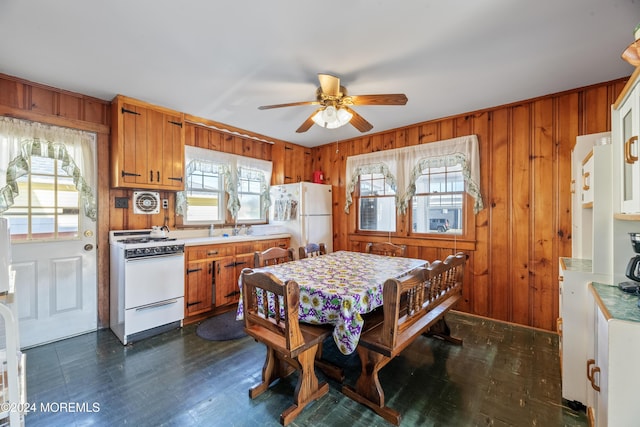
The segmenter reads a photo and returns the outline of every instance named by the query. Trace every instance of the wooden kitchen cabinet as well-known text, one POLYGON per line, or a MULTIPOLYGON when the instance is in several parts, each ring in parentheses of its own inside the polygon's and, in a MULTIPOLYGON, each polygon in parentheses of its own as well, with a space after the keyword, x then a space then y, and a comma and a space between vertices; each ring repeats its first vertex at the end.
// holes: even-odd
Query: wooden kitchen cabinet
POLYGON ((243 268, 253 268, 254 251, 261 251, 269 247, 277 246, 288 248, 290 243, 290 238, 280 238, 278 239, 268 239, 230 243, 190 246, 186 247, 185 296, 185 315, 184 324, 196 322, 217 312, 221 312, 238 303, 240 295, 238 281, 243 268))
POLYGON ((186 269, 185 292, 185 317, 190 316, 209 311, 213 308, 213 271, 214 261, 208 260, 203 261, 189 262, 186 269))
POLYGON ((179 191, 184 189, 184 143, 185 137, 184 114, 119 95, 112 102, 112 134, 111 138, 112 158, 112 187, 179 191))

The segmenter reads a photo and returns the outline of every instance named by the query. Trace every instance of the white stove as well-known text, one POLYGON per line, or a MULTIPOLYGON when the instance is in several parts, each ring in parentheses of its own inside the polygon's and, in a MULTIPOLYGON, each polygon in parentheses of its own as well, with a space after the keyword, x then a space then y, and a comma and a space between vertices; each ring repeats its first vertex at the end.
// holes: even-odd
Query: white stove
POLYGON ((110 327, 123 344, 137 340, 181 326, 184 314, 184 241, 168 237, 151 237, 151 230, 119 230, 110 232, 111 261, 110 304, 110 327))

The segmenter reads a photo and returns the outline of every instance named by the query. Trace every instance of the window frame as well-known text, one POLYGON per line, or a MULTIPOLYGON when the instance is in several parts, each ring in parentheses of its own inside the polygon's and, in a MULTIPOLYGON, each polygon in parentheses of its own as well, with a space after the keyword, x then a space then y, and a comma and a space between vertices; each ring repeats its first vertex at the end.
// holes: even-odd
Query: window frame
MULTIPOLYGON (((464 236, 467 232, 466 223, 466 219, 469 214, 467 210, 465 194, 465 180, 462 166, 459 162, 451 165, 442 165, 438 167, 434 167, 427 164, 423 169, 415 184, 416 190, 408 201, 408 206, 407 210, 409 218, 409 235, 422 236, 442 236, 447 235, 464 236), (414 202, 417 197, 446 196, 456 196, 460 196, 461 202, 460 210, 461 218, 459 221, 460 229, 459 233, 453 232, 449 233, 445 232, 441 232, 427 228, 427 231, 414 231, 414 202), (445 191, 433 191, 431 182, 427 184, 429 191, 423 192, 418 192, 417 186, 417 182, 420 177, 429 176, 430 181, 432 176, 438 174, 444 175, 444 185, 445 191), (460 175, 462 186, 459 190, 446 191, 449 184, 448 175, 456 173, 460 175), (424 169, 443 169, 445 170, 424 173, 424 169), (447 170, 454 167, 458 170, 452 171, 447 170)), ((450 218, 446 218, 449 222, 449 228, 453 229, 450 218)), ((429 221, 433 218, 429 215, 428 219, 429 221)))
POLYGON ((220 177, 222 184, 220 209, 222 209, 221 219, 200 221, 186 220, 187 200, 187 189, 189 166, 185 167, 185 190, 176 194, 176 224, 185 227, 199 227, 212 224, 226 226, 266 224, 268 220, 268 209, 270 205, 269 188, 272 171, 272 162, 193 146, 185 146, 185 162, 188 166, 192 161, 215 164, 219 165, 220 177), (237 220, 233 215, 234 209, 237 213, 241 210, 240 199, 242 194, 255 194, 241 191, 239 171, 247 169, 264 174, 264 182, 261 181, 261 189, 263 196, 260 200, 261 210, 261 218, 237 220))

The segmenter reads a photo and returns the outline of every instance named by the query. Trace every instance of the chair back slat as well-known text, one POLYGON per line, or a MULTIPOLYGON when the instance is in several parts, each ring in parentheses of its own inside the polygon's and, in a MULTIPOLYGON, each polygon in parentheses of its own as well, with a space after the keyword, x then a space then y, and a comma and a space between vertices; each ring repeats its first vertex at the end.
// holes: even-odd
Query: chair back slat
POLYGON ((401 257, 405 256, 406 250, 406 245, 397 245, 390 242, 369 242, 366 246, 365 251, 368 253, 383 255, 388 256, 394 256, 401 257))
POLYGON ((294 261, 293 248, 286 249, 279 247, 273 247, 265 250, 261 252, 257 250, 254 254, 254 267, 262 267, 270 265, 280 264, 285 262, 294 261))
POLYGON ((244 269, 241 277, 242 285, 244 310, 245 328, 249 333, 254 332, 253 336, 263 342, 274 347, 288 352, 294 351, 305 344, 298 322, 299 288, 297 282, 291 280, 283 283, 269 272, 255 272, 249 269, 244 269))
POLYGON ((299 259, 305 259, 303 258, 318 256, 326 254, 327 252, 325 243, 310 243, 305 246, 299 247, 299 259))

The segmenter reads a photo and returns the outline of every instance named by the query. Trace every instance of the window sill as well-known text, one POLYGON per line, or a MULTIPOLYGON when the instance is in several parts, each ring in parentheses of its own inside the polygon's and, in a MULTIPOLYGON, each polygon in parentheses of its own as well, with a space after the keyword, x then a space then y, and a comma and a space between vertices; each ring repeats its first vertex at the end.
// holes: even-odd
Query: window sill
POLYGON ((423 247, 428 247, 449 248, 455 250, 472 251, 476 250, 476 240, 457 236, 458 235, 426 235, 402 237, 394 236, 389 237, 389 233, 373 232, 361 233, 348 233, 349 240, 355 242, 372 242, 391 241, 396 244, 404 244, 408 246, 423 247))

